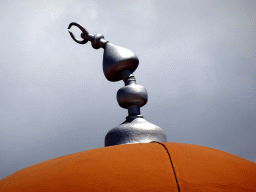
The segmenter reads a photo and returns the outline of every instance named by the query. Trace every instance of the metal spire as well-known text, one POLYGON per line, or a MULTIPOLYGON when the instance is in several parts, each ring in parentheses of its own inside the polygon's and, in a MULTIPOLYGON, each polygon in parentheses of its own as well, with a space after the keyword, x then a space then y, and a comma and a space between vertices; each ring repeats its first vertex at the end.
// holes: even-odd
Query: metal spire
POLYGON ((135 143, 148 143, 154 141, 165 142, 167 141, 166 136, 163 130, 159 127, 149 122, 144 119, 140 112, 140 108, 146 104, 148 99, 148 95, 146 89, 142 86, 136 84, 136 80, 133 74, 132 74, 136 69, 138 67, 139 61, 138 57, 131 51, 125 48, 120 47, 112 44, 105 40, 103 35, 99 34, 94 35, 90 34, 78 23, 72 22, 67 29, 70 29, 74 25, 78 27, 82 31, 81 36, 82 40, 76 39, 70 30, 69 32, 74 41, 80 44, 84 44, 91 40, 92 47, 95 49, 104 48, 103 65, 103 69, 105 77, 110 81, 114 82, 115 81, 124 80, 125 86, 119 89, 117 93, 117 99, 119 106, 123 108, 128 109, 128 115, 123 123, 114 128, 109 131, 105 137, 105 146, 109 146, 122 144, 135 143))

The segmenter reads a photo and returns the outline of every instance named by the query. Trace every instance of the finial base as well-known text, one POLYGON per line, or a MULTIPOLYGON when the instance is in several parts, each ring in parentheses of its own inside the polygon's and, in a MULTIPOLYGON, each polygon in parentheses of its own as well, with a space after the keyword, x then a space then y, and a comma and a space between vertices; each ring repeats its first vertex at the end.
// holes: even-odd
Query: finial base
POLYGON ((159 127, 147 121, 140 115, 136 116, 130 116, 126 117, 127 120, 118 126, 110 130, 107 134, 105 138, 105 146, 110 146, 123 144, 140 143, 148 143, 153 141, 166 142, 167 142, 166 135, 163 130, 159 127))

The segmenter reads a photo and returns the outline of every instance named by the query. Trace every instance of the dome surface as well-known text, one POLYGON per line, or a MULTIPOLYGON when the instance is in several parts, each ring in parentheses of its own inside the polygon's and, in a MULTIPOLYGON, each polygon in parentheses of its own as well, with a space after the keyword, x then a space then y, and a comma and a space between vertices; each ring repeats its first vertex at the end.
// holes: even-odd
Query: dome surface
POLYGON ((89 150, 52 159, 23 169, 0 180, 0 191, 9 192, 40 192, 44 191, 69 192, 88 191, 92 192, 97 191, 155 191, 168 192, 172 191, 176 192, 193 191, 230 191, 234 192, 241 191, 256 191, 256 164, 252 162, 225 152, 205 147, 189 144, 152 142, 154 143, 133 144, 129 144, 106 147, 89 150))

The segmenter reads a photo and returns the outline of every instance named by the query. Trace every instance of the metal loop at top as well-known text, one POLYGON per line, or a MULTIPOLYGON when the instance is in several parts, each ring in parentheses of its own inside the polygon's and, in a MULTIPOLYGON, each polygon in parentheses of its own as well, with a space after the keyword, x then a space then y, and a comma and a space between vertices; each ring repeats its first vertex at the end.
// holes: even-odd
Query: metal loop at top
MULTIPOLYGON (((82 32, 83 36, 88 36, 88 34, 89 34, 87 30, 83 28, 80 24, 73 22, 69 24, 68 29, 69 29, 74 25, 78 27, 82 32)), ((73 33, 70 31, 69 32, 71 36, 74 41, 80 44, 84 44, 88 42, 88 40, 86 39, 80 40, 74 37, 73 33)))

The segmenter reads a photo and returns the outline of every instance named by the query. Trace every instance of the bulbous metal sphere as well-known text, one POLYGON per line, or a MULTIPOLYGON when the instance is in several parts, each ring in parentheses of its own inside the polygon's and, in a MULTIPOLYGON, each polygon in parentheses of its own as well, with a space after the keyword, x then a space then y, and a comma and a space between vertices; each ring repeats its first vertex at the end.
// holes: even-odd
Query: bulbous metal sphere
POLYGON ((129 109, 127 108, 133 105, 137 105, 140 107, 144 106, 147 102, 148 98, 148 95, 146 90, 143 86, 134 84, 130 84, 132 85, 128 85, 119 89, 117 93, 117 100, 119 104, 122 108, 124 108, 129 109))

